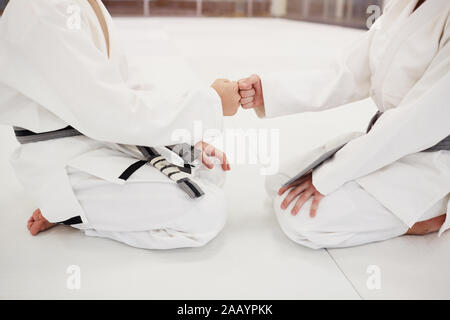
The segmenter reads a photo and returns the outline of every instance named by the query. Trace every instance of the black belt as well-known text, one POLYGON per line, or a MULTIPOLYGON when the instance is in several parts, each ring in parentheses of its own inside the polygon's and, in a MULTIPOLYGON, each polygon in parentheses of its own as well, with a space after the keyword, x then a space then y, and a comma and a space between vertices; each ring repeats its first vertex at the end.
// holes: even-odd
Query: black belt
MULTIPOLYGON (((29 130, 18 127, 14 127, 14 131, 16 138, 20 144, 26 144, 36 142, 46 141, 51 140, 68 137, 78 136, 82 136, 83 134, 71 126, 67 126, 67 127, 60 129, 52 131, 40 133, 36 133, 29 130)), ((178 144, 166 146, 166 148, 174 152, 178 155, 183 159, 185 163, 189 163, 193 162, 197 158, 199 154, 199 150, 195 149, 194 146, 189 145, 186 143, 181 143, 183 144, 178 144)))
MULTIPOLYGON (((185 143, 167 146, 165 147, 180 156, 185 162, 184 166, 177 166, 169 162, 152 147, 138 146, 136 147, 144 156, 146 160, 139 160, 128 167, 118 178, 126 180, 135 172, 141 168, 144 164, 150 164, 159 170, 170 179, 176 182, 178 186, 192 198, 199 198, 205 194, 200 187, 188 177, 182 174, 190 174, 192 165, 190 163, 197 159, 201 151, 188 144, 185 143)), ((14 127, 14 132, 19 143, 24 144, 39 142, 69 137, 82 136, 83 134, 71 126, 68 126, 62 129, 41 133, 37 133, 18 127, 14 127)), ((75 217, 60 223, 71 224, 81 223, 81 217, 75 217)))
MULTIPOLYGON (((450 150, 450 135, 449 135, 435 145, 429 148, 422 151, 423 152, 431 152, 445 150, 450 150)), ((376 113, 371 119, 367 128, 366 133, 367 133, 371 130, 373 126, 383 113, 384 112, 378 111, 376 113)))

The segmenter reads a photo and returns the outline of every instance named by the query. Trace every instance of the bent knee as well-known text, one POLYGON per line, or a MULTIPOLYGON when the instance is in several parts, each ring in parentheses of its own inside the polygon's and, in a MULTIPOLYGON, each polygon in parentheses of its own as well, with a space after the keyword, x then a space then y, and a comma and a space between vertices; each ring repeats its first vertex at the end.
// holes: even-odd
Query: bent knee
POLYGON ((279 207, 283 199, 278 199, 274 202, 278 205, 275 209, 278 221, 282 230, 289 239, 303 246, 314 249, 331 248, 345 247, 350 245, 352 237, 356 234, 351 229, 351 224, 346 225, 342 215, 336 214, 336 209, 330 204, 325 206, 319 207, 315 218, 310 217, 309 213, 311 202, 307 202, 295 216, 290 213, 290 208, 283 210, 279 207))
POLYGON ((201 203, 198 208, 199 212, 198 217, 198 222, 195 227, 195 231, 197 234, 197 236, 202 236, 202 245, 206 244, 218 235, 224 227, 226 222, 227 214, 227 207, 225 195, 223 191, 219 188, 213 193, 211 193, 205 197, 201 203))
POLYGON ((292 210, 295 204, 295 201, 292 201, 286 209, 281 209, 281 204, 286 196, 284 195, 281 196, 277 195, 275 196, 273 204, 275 213, 280 226, 284 227, 288 227, 297 229, 314 228, 315 222, 315 218, 310 218, 310 208, 312 200, 310 199, 304 204, 296 214, 292 214, 292 210))
MULTIPOLYGON (((310 217, 310 212, 311 200, 307 201, 302 207, 296 215, 291 214, 291 210, 294 204, 293 203, 287 208, 283 210, 280 206, 285 196, 276 196, 274 200, 274 211, 281 229, 288 238, 293 241, 304 246, 315 249, 325 248, 325 243, 316 235, 323 235, 324 226, 322 221, 316 217, 310 217)), ((323 214, 319 208, 317 216, 321 213, 323 214)))
POLYGON ((225 225, 227 214, 227 209, 225 196, 223 191, 219 188, 209 188, 202 197, 194 200, 195 202, 185 215, 177 221, 175 223, 174 228, 186 234, 186 236, 197 240, 198 246, 204 245, 210 241, 218 235, 225 225))

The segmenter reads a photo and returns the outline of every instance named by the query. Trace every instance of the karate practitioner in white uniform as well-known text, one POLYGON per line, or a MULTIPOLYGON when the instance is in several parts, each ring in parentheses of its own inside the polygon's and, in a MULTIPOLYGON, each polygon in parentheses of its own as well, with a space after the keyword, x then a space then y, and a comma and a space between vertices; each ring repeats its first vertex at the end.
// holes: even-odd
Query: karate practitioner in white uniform
POLYGON ((81 230, 87 235, 109 238, 140 248, 161 249, 202 246, 215 237, 224 225, 226 214, 226 205, 221 185, 229 165, 221 152, 201 141, 186 141, 203 150, 203 156, 190 175, 177 173, 181 178, 186 176, 204 192, 203 196, 193 199, 171 179, 149 164, 142 166, 125 181, 118 177, 137 160, 145 160, 134 146, 154 147, 159 153, 182 167, 182 159, 164 147, 179 142, 171 139, 176 129, 192 132, 196 121, 205 129, 221 129, 223 115, 233 115, 239 106, 238 83, 217 79, 210 88, 191 88, 181 95, 176 95, 155 83, 141 83, 131 71, 117 41, 111 18, 100 0, 11 0, 6 8, 0 22, 0 123, 22 128, 35 133, 49 132, 71 126, 84 135, 23 144, 13 153, 11 161, 19 179, 40 210, 34 212, 27 225, 32 235, 63 222, 81 230), (221 165, 214 163, 213 157, 221 159, 221 165))
POLYGON ((450 219, 445 220, 449 207, 450 177, 450 151, 421 152, 450 136, 450 2, 446 0, 393 0, 388 3, 383 14, 363 37, 349 49, 336 64, 328 69, 261 76, 254 75, 239 81, 242 108, 254 108, 259 117, 272 117, 302 112, 325 110, 371 96, 383 114, 367 134, 353 140, 312 173, 306 181, 280 189, 282 183, 289 179, 282 176, 268 179, 268 193, 274 197, 274 207, 280 226, 291 240, 311 248, 328 248, 353 246, 388 239, 406 234, 422 234, 440 230, 440 234, 450 227, 450 219))

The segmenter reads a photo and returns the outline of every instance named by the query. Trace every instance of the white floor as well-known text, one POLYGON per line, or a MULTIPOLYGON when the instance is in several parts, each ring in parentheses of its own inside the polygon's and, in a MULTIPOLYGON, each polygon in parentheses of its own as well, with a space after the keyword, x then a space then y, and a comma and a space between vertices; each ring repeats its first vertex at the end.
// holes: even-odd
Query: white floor
MULTIPOLYGON (((423 237, 406 237, 356 248, 313 251, 294 244, 280 231, 263 188, 264 177, 259 173, 259 164, 234 164, 226 184, 229 207, 228 223, 220 236, 204 248, 167 251, 149 251, 131 248, 109 240, 85 237, 69 227, 54 228, 36 237, 29 236, 25 223, 34 208, 15 178, 7 159, 16 145, 10 128, 0 126, 0 208, 2 230, 0 234, 0 298, 106 298, 195 299, 199 298, 220 299, 283 299, 450 298, 450 232, 439 238, 435 235, 423 237), (75 264, 81 269, 81 289, 67 290, 67 267, 75 264), (376 266, 380 272, 381 289, 371 291, 367 285, 369 266, 376 266)), ((166 80, 172 74, 170 86, 181 87, 194 76, 206 85, 218 77, 238 78, 249 74, 288 70, 321 65, 336 55, 341 48, 358 37, 361 31, 336 27, 273 19, 247 19, 115 18, 117 31, 134 65, 138 65, 144 73, 166 80), (161 66, 167 66, 164 74, 155 74, 154 69, 161 70, 161 66)), ((256 118, 252 112, 240 111, 237 117, 226 119, 226 128, 280 128, 280 155, 289 156, 288 142, 300 148, 309 148, 340 132, 351 130, 362 130, 375 109, 370 101, 363 101, 337 110, 263 121, 256 118)))

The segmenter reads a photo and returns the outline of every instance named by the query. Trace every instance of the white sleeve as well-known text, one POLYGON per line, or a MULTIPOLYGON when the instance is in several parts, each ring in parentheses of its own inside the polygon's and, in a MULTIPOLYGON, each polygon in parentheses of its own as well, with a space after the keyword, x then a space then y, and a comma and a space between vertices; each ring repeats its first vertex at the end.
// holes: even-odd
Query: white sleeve
POLYGON ((265 107, 254 110, 258 116, 274 117, 310 111, 319 111, 340 106, 344 104, 363 99, 369 96, 370 80, 369 52, 373 35, 382 17, 380 17, 372 27, 355 43, 344 52, 341 58, 337 60, 330 66, 322 69, 304 70, 297 70, 292 72, 276 73, 261 76, 263 94, 265 107))
POLYGON ((424 75, 416 84, 401 103, 396 108, 388 110, 378 120, 369 133, 350 142, 331 159, 313 172, 313 184, 320 192, 326 195, 335 190, 347 182, 359 178, 390 164, 407 155, 425 150, 447 137, 450 133, 450 109, 449 105, 450 97, 450 43, 447 42, 435 57, 424 75))
MULTIPOLYGON (((67 26, 68 15, 66 11, 71 2, 65 0, 51 1, 25 0, 15 0, 14 4, 19 7, 15 8, 18 19, 8 19, 11 25, 5 46, 10 54, 9 61, 2 72, 2 78, 19 91, 44 107, 68 124, 74 127, 84 134, 96 140, 135 145, 166 145, 172 143, 172 133, 186 132, 186 141, 192 142, 192 134, 201 127, 204 131, 209 129, 222 130, 222 111, 220 98, 212 88, 206 87, 188 90, 183 94, 175 94, 168 88, 160 88, 157 83, 138 90, 129 86, 118 63, 112 61, 96 47, 91 37, 91 27, 85 16, 82 17, 81 28, 72 29, 67 26)), ((112 49, 112 59, 118 58, 112 49)))

